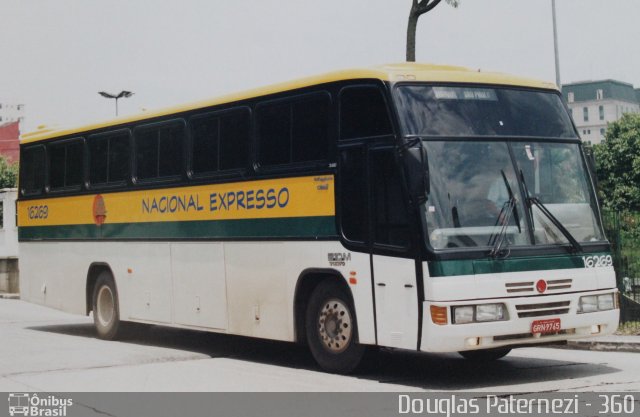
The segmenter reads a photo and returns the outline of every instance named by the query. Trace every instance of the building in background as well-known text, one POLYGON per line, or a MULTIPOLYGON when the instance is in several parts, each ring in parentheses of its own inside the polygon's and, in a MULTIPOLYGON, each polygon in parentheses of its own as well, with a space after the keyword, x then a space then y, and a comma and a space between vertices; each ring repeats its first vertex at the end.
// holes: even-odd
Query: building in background
POLYGON ((616 121, 621 118, 624 113, 640 113, 640 89, 634 89, 633 85, 615 80, 601 80, 599 81, 589 81, 564 84, 562 88, 564 96, 576 126, 582 138, 586 142, 593 144, 599 143, 604 139, 607 128, 607 124, 616 121))
POLYGON ((24 122, 25 112, 25 105, 23 104, 0 100, 0 125, 10 122, 24 122))
POLYGON ((6 157, 11 162, 18 162, 19 158, 19 147, 20 125, 20 121, 12 121, 14 122, 0 123, 0 155, 6 157))

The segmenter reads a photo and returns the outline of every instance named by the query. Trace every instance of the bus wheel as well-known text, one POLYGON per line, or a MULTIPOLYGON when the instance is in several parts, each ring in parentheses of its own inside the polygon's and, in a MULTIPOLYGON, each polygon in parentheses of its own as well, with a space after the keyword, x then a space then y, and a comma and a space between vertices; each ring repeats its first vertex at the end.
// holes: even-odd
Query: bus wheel
POLYGON ((478 362, 491 361, 497 360, 507 355, 511 350, 510 348, 497 348, 493 349, 473 350, 467 351, 463 351, 457 352, 466 359, 478 362))
POLYGON ((119 315, 119 310, 118 297, 114 281, 109 272, 102 272, 98 277, 94 288, 93 297, 93 312, 94 324, 99 338, 107 340, 112 340, 116 338, 121 327, 119 315))
POLYGON ((348 295, 344 288, 333 282, 326 281, 318 285, 313 292, 308 305, 306 317, 306 337, 312 354, 317 363, 326 371, 337 373, 349 373, 357 367, 365 351, 365 347, 357 343, 357 326, 353 308, 348 295))

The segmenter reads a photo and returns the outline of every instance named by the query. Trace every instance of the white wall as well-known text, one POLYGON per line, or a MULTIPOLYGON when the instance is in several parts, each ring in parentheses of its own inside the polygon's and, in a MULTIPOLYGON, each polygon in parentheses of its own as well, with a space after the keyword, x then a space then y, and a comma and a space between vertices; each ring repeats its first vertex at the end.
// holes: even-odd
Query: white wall
POLYGON ((0 230, 0 258, 18 258, 18 237, 16 223, 16 203, 17 193, 16 189, 0 189, 0 201, 3 206, 3 226, 0 230))

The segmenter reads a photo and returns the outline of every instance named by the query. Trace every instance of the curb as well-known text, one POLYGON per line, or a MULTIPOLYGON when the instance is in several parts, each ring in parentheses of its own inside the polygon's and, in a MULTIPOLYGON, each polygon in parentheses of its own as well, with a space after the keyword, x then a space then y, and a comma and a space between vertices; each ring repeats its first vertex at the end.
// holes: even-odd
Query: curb
POLYGON ((605 341, 575 340, 571 341, 568 341, 566 345, 559 348, 570 349, 610 352, 631 352, 640 353, 640 341, 636 343, 623 342, 605 341))
POLYGON ((0 299, 20 299, 20 294, 18 293, 0 293, 0 299))

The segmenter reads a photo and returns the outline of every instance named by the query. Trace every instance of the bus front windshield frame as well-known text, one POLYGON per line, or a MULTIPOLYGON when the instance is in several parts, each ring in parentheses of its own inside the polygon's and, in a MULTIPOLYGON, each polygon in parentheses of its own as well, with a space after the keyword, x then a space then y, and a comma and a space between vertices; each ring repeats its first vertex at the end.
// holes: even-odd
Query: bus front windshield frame
POLYGON ((580 247, 574 243, 606 243, 594 191, 580 146, 567 113, 555 93, 515 89, 516 100, 507 92, 489 88, 454 87, 437 93, 447 101, 441 108, 433 91, 425 97, 415 93, 432 87, 413 85, 396 89, 411 88, 411 95, 396 92, 396 102, 405 136, 420 136, 426 151, 430 182, 430 190, 427 201, 420 207, 428 246, 438 252, 477 249, 496 255, 496 247, 527 248, 545 246, 557 246, 580 247), (438 130, 432 125, 433 117, 437 118, 438 130), (525 109, 536 114, 517 114, 525 109), (453 103, 454 97, 460 97, 461 103, 453 103), (510 98, 500 103, 493 102, 505 97, 510 98), (488 126, 497 126, 496 130, 489 132, 488 126), (528 93, 535 106, 528 104, 528 93), (518 108, 508 108, 518 102, 518 108), (513 126, 518 121, 524 124, 513 126), (537 107, 545 103, 547 107, 537 107))

